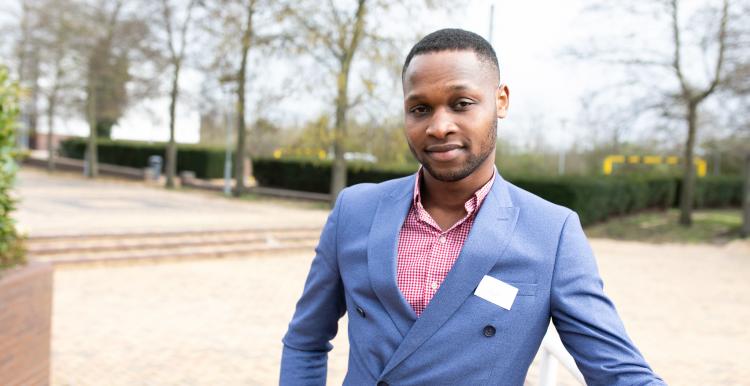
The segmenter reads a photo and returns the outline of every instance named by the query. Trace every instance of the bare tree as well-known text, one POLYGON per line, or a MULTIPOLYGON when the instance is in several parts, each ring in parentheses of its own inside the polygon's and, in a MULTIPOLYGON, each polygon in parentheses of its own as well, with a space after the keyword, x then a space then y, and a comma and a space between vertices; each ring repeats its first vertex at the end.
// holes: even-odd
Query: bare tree
POLYGON ((353 85, 352 75, 355 62, 368 62, 394 70, 391 75, 395 76, 398 72, 398 59, 403 42, 392 36, 385 35, 382 26, 383 20, 398 7, 401 13, 408 13, 414 8, 424 5, 432 7, 433 1, 413 2, 406 5, 396 1, 382 0, 360 0, 344 2, 330 0, 326 2, 297 2, 285 8, 285 12, 293 22, 293 30, 302 32, 294 37, 294 44, 298 49, 312 57, 322 68, 327 70, 335 85, 333 132, 333 163, 330 193, 334 202, 340 191, 346 186, 345 142, 347 142, 349 111, 369 97, 374 96, 374 89, 378 80, 359 72, 362 92, 352 96, 353 85))
POLYGON ((333 134, 333 151, 334 155, 330 190, 333 202, 339 193, 346 185, 346 165, 344 157, 344 143, 347 132, 347 114, 350 108, 349 91, 349 85, 352 63, 364 35, 366 13, 368 4, 366 0, 358 0, 352 14, 346 15, 331 1, 327 2, 326 9, 326 17, 321 19, 321 24, 313 25, 308 17, 295 11, 295 7, 290 8, 290 11, 307 33, 312 35, 314 41, 323 45, 336 60, 336 65, 334 69, 336 80, 335 117, 333 134))
POLYGON ((235 161, 235 188, 233 192, 234 196, 239 196, 245 191, 245 182, 244 178, 245 170, 245 160, 246 124, 245 118, 246 102, 246 91, 248 54, 256 34, 254 19, 258 4, 256 0, 248 0, 245 9, 245 21, 241 29, 241 38, 240 53, 241 61, 236 75, 238 104, 237 105, 237 143, 235 161))
POLYGON ((97 165, 97 138, 102 136, 109 137, 111 129, 123 114, 131 100, 144 99, 154 94, 162 61, 160 54, 163 50, 153 47, 154 42, 145 13, 148 9, 140 2, 120 0, 106 0, 87 7, 89 12, 87 30, 89 37, 81 45, 82 56, 86 61, 86 115, 90 130, 87 151, 87 172, 89 177, 94 177, 98 174, 97 165), (143 63, 157 64, 146 71, 133 71, 132 66, 143 63))
POLYGON ((77 4, 69 0, 46 0, 40 10, 43 14, 44 23, 41 25, 45 32, 44 42, 39 48, 44 59, 45 77, 48 81, 44 91, 46 102, 46 113, 48 133, 46 139, 46 147, 48 151, 47 169, 52 172, 55 168, 56 149, 54 140, 56 119, 62 103, 63 109, 72 103, 72 97, 68 94, 75 86, 75 78, 76 70, 73 62, 75 37, 80 31, 80 25, 74 16, 79 10, 77 4))
POLYGON ((245 191, 245 163, 248 159, 247 150, 248 94, 249 90, 248 83, 252 76, 251 54, 256 53, 280 40, 283 36, 273 29, 280 20, 279 8, 281 3, 268 0, 224 0, 207 6, 208 13, 207 23, 202 26, 214 39, 213 62, 207 67, 212 71, 217 72, 221 83, 227 83, 236 85, 233 91, 236 96, 237 103, 234 107, 236 136, 234 171, 235 185, 232 195, 239 196, 245 191))
POLYGON ((100 73, 105 71, 103 67, 106 67, 105 60, 109 58, 109 54, 111 49, 115 34, 115 28, 120 20, 119 19, 123 4, 121 0, 113 2, 111 10, 101 9, 97 10, 97 16, 106 21, 105 28, 102 34, 97 37, 89 53, 87 92, 86 115, 89 126, 89 135, 88 144, 86 152, 87 172, 87 176, 95 179, 98 175, 98 151, 97 147, 98 129, 98 122, 97 111, 100 110, 101 88, 113 86, 100 81, 101 78, 100 73))
MULTIPOLYGON (((601 45, 591 44, 587 48, 575 50, 578 56, 586 60, 593 59, 609 64, 621 65, 638 73, 633 79, 640 87, 658 95, 658 102, 641 105, 638 114, 659 109, 663 118, 683 123, 686 130, 683 161, 683 174, 680 198, 680 223, 687 226, 691 225, 695 181, 694 152, 698 130, 701 107, 708 98, 731 85, 731 80, 749 61, 747 55, 749 46, 738 38, 742 33, 742 23, 744 0, 721 0, 718 5, 704 3, 694 8, 689 25, 685 25, 681 0, 664 0, 656 2, 645 1, 624 4, 598 3, 593 7, 598 14, 615 12, 617 7, 625 11, 627 20, 634 25, 645 23, 654 23, 650 31, 659 30, 659 26, 663 27, 665 40, 662 45, 671 46, 671 50, 659 50, 660 45, 653 42, 653 35, 648 36, 649 44, 639 48, 632 40, 646 33, 640 28, 623 34, 626 38, 608 40, 601 45), (683 37, 687 32, 694 38, 688 41, 683 37), (670 87, 664 79, 675 79, 670 87), (622 47, 623 41, 629 41, 630 47, 622 47), (685 54, 689 50, 692 55, 685 54)), ((610 13, 608 20, 613 19, 610 13)))
POLYGON ((172 78, 170 96, 169 116, 170 118, 169 130, 170 130, 166 161, 166 187, 173 188, 177 165, 177 149, 175 139, 175 122, 176 106, 179 95, 179 83, 180 71, 182 67, 185 56, 187 34, 190 27, 194 8, 198 4, 196 0, 190 0, 185 7, 184 18, 181 23, 174 24, 174 7, 169 0, 162 0, 161 4, 162 6, 163 26, 167 35, 167 43, 169 51, 169 60, 172 67, 172 78), (174 31, 177 27, 178 31, 174 31))
POLYGON ((671 0, 670 5, 673 35, 674 55, 672 62, 674 73, 679 81, 680 87, 679 99, 686 107, 687 138, 683 160, 684 168, 680 200, 680 223, 684 225, 690 225, 692 221, 693 196, 695 183, 694 152, 697 128, 698 110, 701 103, 715 91, 722 77, 727 40, 726 35, 727 29, 729 1, 723 0, 718 31, 716 38, 718 48, 713 73, 709 84, 703 87, 696 86, 687 79, 684 72, 681 59, 681 51, 682 41, 680 37, 679 10, 679 0, 671 0))
POLYGON ((43 25, 39 17, 40 6, 32 0, 22 0, 21 5, 21 10, 19 30, 20 34, 16 48, 19 82, 22 88, 28 90, 28 95, 22 103, 23 116, 26 126, 26 138, 30 147, 35 149, 38 117, 39 85, 41 59, 39 55, 39 28, 43 25))

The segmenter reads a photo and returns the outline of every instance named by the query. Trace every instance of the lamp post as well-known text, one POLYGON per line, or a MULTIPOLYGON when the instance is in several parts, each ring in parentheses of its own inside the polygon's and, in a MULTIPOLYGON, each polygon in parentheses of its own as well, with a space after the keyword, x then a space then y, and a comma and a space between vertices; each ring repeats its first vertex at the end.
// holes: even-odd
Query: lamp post
POLYGON ((494 28, 494 24, 495 6, 494 1, 490 4, 489 19, 489 23, 488 40, 491 46, 493 43, 494 28))

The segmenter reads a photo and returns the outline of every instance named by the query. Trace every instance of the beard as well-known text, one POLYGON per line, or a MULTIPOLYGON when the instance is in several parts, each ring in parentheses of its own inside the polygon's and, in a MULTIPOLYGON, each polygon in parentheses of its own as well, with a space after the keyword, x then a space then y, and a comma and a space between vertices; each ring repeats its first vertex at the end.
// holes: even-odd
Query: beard
POLYGON ((455 182, 464 179, 473 173, 494 151, 497 133, 497 119, 494 119, 487 136, 480 145, 480 150, 479 154, 474 154, 470 153, 466 162, 455 169, 442 171, 435 169, 427 157, 420 157, 413 147, 411 143, 408 143, 410 150, 415 157, 430 174, 434 179, 444 182, 455 182))

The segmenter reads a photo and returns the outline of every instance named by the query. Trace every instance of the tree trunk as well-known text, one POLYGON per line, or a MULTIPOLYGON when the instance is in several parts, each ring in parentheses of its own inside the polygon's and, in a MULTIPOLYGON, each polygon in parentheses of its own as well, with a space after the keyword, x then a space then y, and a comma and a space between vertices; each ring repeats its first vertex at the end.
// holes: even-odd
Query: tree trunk
POLYGON ((174 69, 172 87, 170 97, 171 97, 169 113, 170 115, 170 133, 169 142, 167 147, 166 160, 166 188, 172 188, 175 186, 175 178, 177 166, 177 150, 175 138, 175 129, 176 107, 179 91, 179 85, 180 63, 174 63, 174 69))
POLYGON ((97 136, 96 125, 97 127, 96 116, 96 103, 97 101, 96 88, 91 82, 89 85, 89 102, 87 108, 87 115, 90 131, 88 143, 86 160, 87 164, 87 177, 92 178, 96 178, 98 175, 97 136))
POLYGON ((349 71, 349 67, 347 63, 343 63, 341 71, 338 76, 337 89, 336 110, 333 142, 334 158, 332 166, 331 185, 330 189, 331 199, 331 204, 335 203, 337 196, 346 187, 346 163, 344 157, 345 148, 344 143, 346 136, 346 118, 348 107, 348 98, 347 91, 349 71))
POLYGON ((334 133, 334 158, 332 167, 331 184, 330 192, 331 196, 331 205, 333 206, 339 193, 346 187, 346 177, 347 170, 344 156, 345 150, 344 144, 347 134, 347 113, 349 108, 348 91, 348 83, 352 60, 363 34, 366 8, 366 0, 359 0, 357 9, 355 15, 355 21, 351 37, 346 47, 344 47, 344 54, 341 59, 341 64, 340 71, 337 76, 337 87, 336 110, 334 133))
POLYGON ((48 153, 47 166, 47 170, 50 172, 54 171, 55 167, 55 154, 56 150, 55 148, 53 139, 54 135, 54 121, 56 106, 56 98, 57 100, 56 92, 56 88, 54 88, 51 93, 48 99, 47 119, 48 129, 47 137, 46 142, 46 146, 48 153))
POLYGON ((39 113, 38 109, 39 89, 40 65, 38 55, 39 54, 35 52, 32 57, 32 74, 30 94, 30 99, 28 113, 28 145, 29 149, 37 149, 38 147, 37 141, 38 133, 38 121, 39 113))
POLYGON ((693 201, 695 182, 695 168, 693 164, 693 154, 695 141, 697 122, 697 113, 698 103, 692 100, 687 102, 687 113, 688 137, 685 148, 683 167, 684 167, 680 199, 680 213, 679 224, 689 227, 692 223, 692 217, 693 201))
POLYGON ((247 13, 246 26, 242 39, 242 51, 241 62, 237 77, 238 87, 237 126, 237 137, 235 165, 235 187, 233 193, 234 197, 239 197, 245 190, 245 185, 244 176, 245 172, 244 161, 246 156, 245 143, 246 139, 245 124, 245 114, 246 100, 245 95, 247 59, 253 33, 253 18, 255 1, 251 1, 248 5, 247 13))

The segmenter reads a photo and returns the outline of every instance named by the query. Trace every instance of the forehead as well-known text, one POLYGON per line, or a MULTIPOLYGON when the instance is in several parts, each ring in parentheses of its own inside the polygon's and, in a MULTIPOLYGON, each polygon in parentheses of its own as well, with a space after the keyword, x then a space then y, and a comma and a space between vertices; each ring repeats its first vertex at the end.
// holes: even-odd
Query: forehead
POLYGON ((470 50, 459 50, 457 51, 443 51, 427 53, 414 56, 403 76, 403 89, 405 98, 413 89, 425 86, 433 86, 455 84, 467 84, 479 88, 489 87, 494 89, 499 81, 495 75, 492 66, 479 59, 476 53, 470 50))

